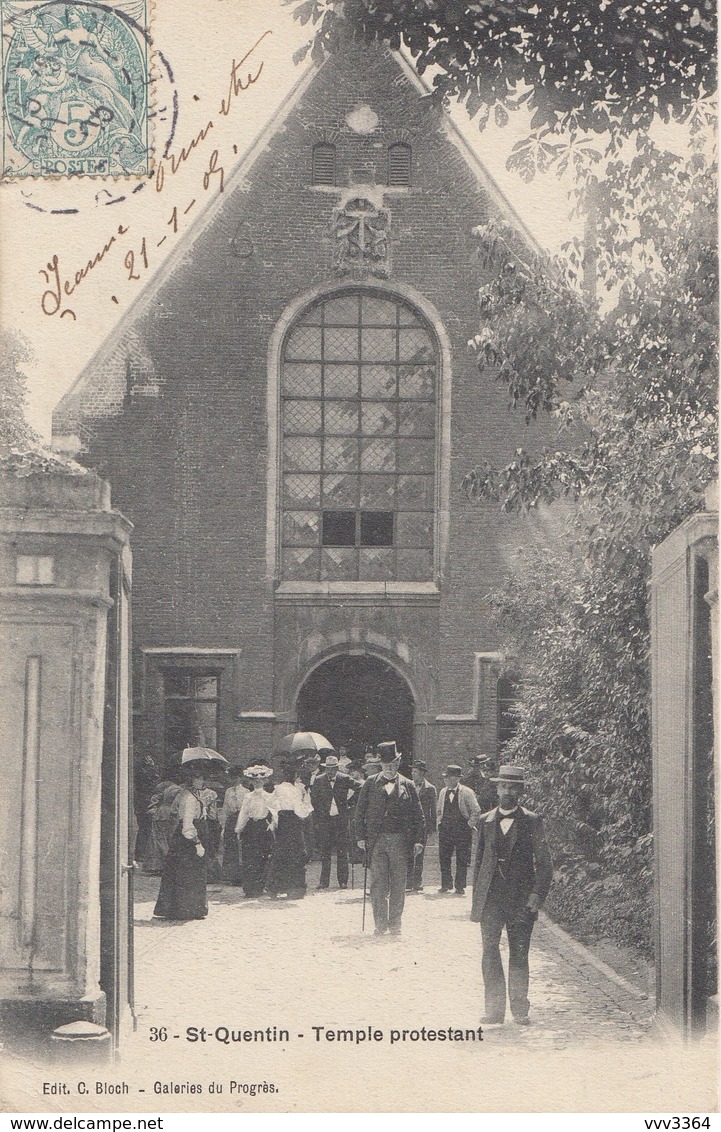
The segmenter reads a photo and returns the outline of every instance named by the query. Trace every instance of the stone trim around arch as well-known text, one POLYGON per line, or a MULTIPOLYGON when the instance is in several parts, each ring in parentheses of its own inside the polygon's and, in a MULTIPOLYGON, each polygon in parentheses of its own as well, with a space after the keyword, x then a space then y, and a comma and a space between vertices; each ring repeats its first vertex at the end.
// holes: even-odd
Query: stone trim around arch
POLYGON ((279 717, 297 719, 298 698, 304 685, 314 672, 327 662, 343 656, 355 656, 378 660, 392 668, 408 687, 415 708, 416 718, 425 716, 427 709, 426 697, 421 691, 417 680, 409 671, 408 665, 393 651, 377 645, 348 640, 350 641, 331 645, 301 663, 292 681, 292 694, 288 695, 288 709, 277 713, 279 717))
POLYGON ((431 688, 424 689, 417 673, 411 674, 408 664, 393 651, 374 644, 350 642, 335 644, 312 656, 288 682, 289 688, 286 701, 290 706, 290 710, 278 713, 276 718, 287 726, 298 726, 298 703, 301 692, 309 679, 328 662, 344 657, 354 657, 378 661, 389 666, 407 688, 413 705, 411 751, 415 758, 428 758, 430 753, 429 739, 433 726, 433 718, 428 709, 428 705, 431 688))
MULTIPOLYGON (((367 288, 393 299, 402 300, 417 308, 431 326, 437 340, 441 371, 437 394, 435 511, 434 570, 433 593, 439 592, 447 558, 450 520, 450 475, 452 358, 450 342, 437 310, 424 296, 408 285, 374 278, 370 283, 341 283, 334 281, 308 290, 288 304, 275 326, 269 342, 267 388, 268 454, 266 524, 266 574, 269 584, 280 596, 286 592, 280 573, 281 457, 281 421, 280 417, 282 348, 287 333, 295 320, 316 301, 346 292, 367 288)), ((394 594, 428 593, 428 583, 393 582, 394 594)), ((368 593, 368 582, 350 582, 344 584, 343 597, 368 593)), ((302 585, 303 595, 328 593, 329 583, 309 582, 302 585)), ((296 582, 291 589, 297 593, 299 586, 296 582)))

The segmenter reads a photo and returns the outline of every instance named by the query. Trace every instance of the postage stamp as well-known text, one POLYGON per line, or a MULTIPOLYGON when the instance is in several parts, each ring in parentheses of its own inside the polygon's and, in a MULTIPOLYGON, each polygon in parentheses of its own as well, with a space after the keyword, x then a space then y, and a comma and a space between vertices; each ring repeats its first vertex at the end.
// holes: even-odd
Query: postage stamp
POLYGON ((2 31, 2 179, 11 180, 32 177, 105 177, 149 174, 151 170, 151 144, 149 124, 150 41, 148 31, 149 0, 121 0, 112 6, 90 2, 0 0, 2 31))

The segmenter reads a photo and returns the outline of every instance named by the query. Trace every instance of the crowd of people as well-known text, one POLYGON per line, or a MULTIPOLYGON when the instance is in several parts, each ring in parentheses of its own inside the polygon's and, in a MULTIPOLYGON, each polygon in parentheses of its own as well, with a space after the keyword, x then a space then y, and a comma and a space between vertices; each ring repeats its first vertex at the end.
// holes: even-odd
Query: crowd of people
POLYGON ((400 936, 406 894, 423 891, 423 873, 429 838, 437 832, 441 885, 438 893, 465 896, 474 830, 477 841, 471 919, 481 925, 487 1024, 503 1023, 507 993, 515 1022, 528 1024, 528 954, 533 925, 552 880, 552 865, 540 817, 519 804, 526 783, 523 768, 507 765, 497 771, 490 757, 478 754, 465 772, 459 764, 446 765, 440 792, 428 779, 425 761, 413 761, 410 780, 399 773, 401 755, 393 741, 379 744, 362 765, 334 752, 286 756, 279 772, 262 760, 225 769, 215 761, 189 761, 157 784, 150 800, 143 866, 147 873, 162 875, 154 916, 165 920, 203 919, 207 914, 207 882, 241 886, 246 898, 301 899, 307 892, 306 867, 312 860, 320 860, 319 890, 329 889, 334 855, 339 890, 348 888, 349 872, 357 862, 364 866, 364 900, 367 882, 376 936, 400 936), (509 945, 508 985, 502 965, 499 944, 504 927, 509 945))
MULTIPOLYGON (((342 753, 314 754, 285 760, 279 773, 262 759, 246 766, 204 762, 172 767, 161 780, 148 787, 147 818, 136 852, 144 873, 161 876, 185 813, 184 840, 203 843, 202 861, 207 882, 241 886, 248 897, 264 895, 299 899, 306 893, 305 866, 315 859, 321 862, 318 890, 329 889, 334 856, 338 888, 347 889, 351 866, 364 863, 365 856, 353 837, 354 814, 364 781, 381 770, 379 753, 369 752, 363 762, 354 762, 342 753), (188 794, 195 796, 192 821, 202 822, 197 839, 190 832, 188 822, 188 794)), ((458 859, 455 890, 463 893, 470 856, 471 830, 466 819, 491 807, 495 799, 495 788, 488 776, 493 761, 483 755, 475 757, 465 775, 460 766, 448 766, 440 793, 427 778, 427 764, 420 759, 412 763, 411 774, 423 812, 422 851, 407 854, 407 891, 423 891, 423 869, 427 838, 438 831, 443 890, 451 890, 450 864, 454 851, 458 859), (448 788, 459 788, 460 808, 445 804, 448 788)))

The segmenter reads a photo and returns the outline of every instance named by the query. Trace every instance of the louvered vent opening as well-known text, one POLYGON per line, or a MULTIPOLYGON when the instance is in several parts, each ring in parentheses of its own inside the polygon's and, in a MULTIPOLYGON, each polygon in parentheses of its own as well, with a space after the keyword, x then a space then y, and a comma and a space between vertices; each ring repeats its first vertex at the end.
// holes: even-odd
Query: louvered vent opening
POLYGON ((324 143, 315 146, 313 150, 312 183, 318 185, 335 185, 336 181, 335 156, 335 147, 331 144, 324 143))
POLYGON ((388 151, 388 182, 389 186, 404 187, 411 186, 411 146, 404 144, 397 144, 390 147, 388 151))

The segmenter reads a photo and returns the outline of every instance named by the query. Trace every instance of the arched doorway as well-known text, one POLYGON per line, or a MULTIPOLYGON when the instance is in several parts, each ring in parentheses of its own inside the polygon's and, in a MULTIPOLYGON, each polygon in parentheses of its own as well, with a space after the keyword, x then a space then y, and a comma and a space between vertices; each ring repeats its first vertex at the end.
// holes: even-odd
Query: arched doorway
POLYGON ((383 741, 394 739, 403 753, 402 768, 408 769, 412 756, 414 708, 413 695, 407 683, 392 665, 377 657, 345 654, 328 659, 314 670, 300 689, 297 705, 298 725, 300 729, 318 731, 325 735, 337 750, 344 746, 351 758, 359 758, 367 748, 383 741))

